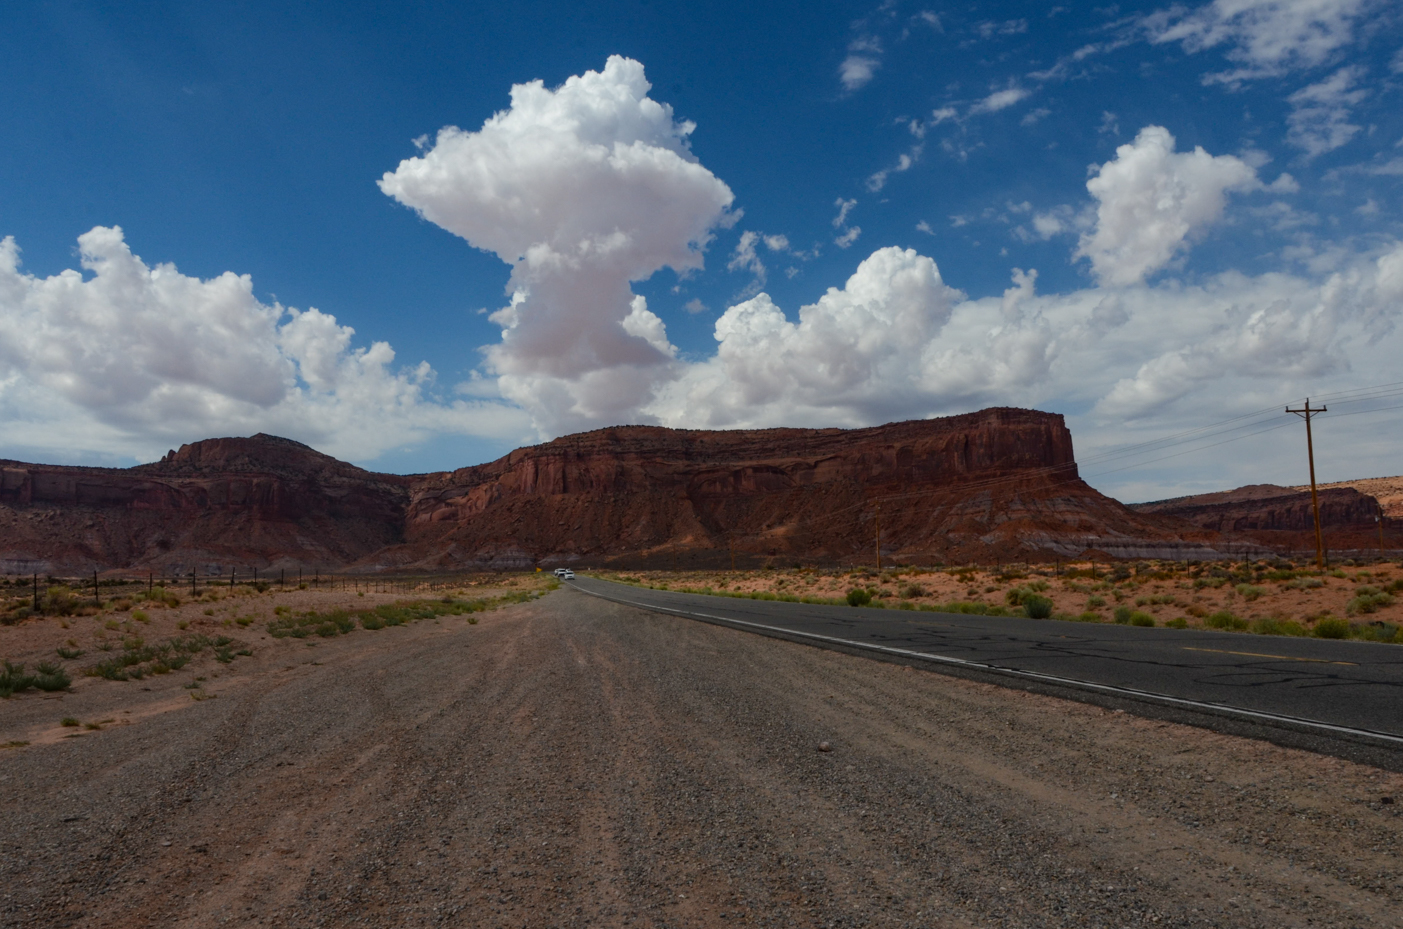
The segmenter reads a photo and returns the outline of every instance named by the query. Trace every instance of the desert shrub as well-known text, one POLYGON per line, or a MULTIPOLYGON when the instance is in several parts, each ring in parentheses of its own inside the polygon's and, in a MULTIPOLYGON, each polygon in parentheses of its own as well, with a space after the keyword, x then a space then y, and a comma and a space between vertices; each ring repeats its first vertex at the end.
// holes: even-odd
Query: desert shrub
POLYGON ((926 596, 926 591, 922 585, 916 583, 912 583, 901 589, 901 596, 906 599, 914 599, 926 596))
POLYGON ((1004 607, 979 601, 955 601, 930 608, 932 611, 956 613, 972 615, 997 616, 1005 616, 1010 615, 1008 610, 1004 607))
POLYGON ((1187 628, 1189 624, 1186 617, 1177 617, 1166 622, 1165 626, 1169 628, 1182 629, 1187 628))
POLYGON ((1031 619, 1048 619, 1052 614, 1054 605, 1052 599, 1035 593, 1026 595, 1022 599, 1022 606, 1024 611, 1031 619))
POLYGON ((1350 624, 1345 620, 1333 617, 1324 617, 1317 621, 1311 633, 1316 637, 1328 639, 1344 639, 1349 637, 1351 632, 1350 624))
POLYGON ((1104 608, 1106 604, 1105 598, 1099 595, 1093 595, 1088 598, 1087 605, 1088 610, 1100 608, 1104 608))
POLYGON ((1137 610, 1131 613, 1128 620, 1128 625, 1143 627, 1154 627, 1156 624, 1154 618, 1149 614, 1137 610))
POLYGON ((139 680, 149 673, 161 674, 180 669, 188 663, 193 656, 212 646, 222 647, 233 641, 223 637, 212 640, 202 634, 173 638, 163 643, 148 646, 139 636, 124 640, 122 652, 84 669, 83 674, 116 681, 139 680))
POLYGON ((1245 583, 1238 583, 1235 588, 1237 593, 1249 602, 1254 601, 1264 595, 1266 592, 1263 588, 1245 583))
POLYGON ((0 698, 8 699, 15 693, 30 689, 35 686, 35 676, 26 672, 24 663, 16 665, 7 660, 0 662, 0 698))
POLYGON ((1324 581, 1317 577, 1298 577, 1284 585, 1288 588, 1298 590, 1317 589, 1324 586, 1324 581))
POLYGON ((157 586, 146 592, 138 592, 137 598, 153 604, 161 604, 169 608, 173 608, 180 605, 180 598, 172 591, 168 591, 164 586, 157 586))
POLYGON ((1390 643, 1397 642, 1403 642, 1403 637, 1398 626, 1390 623, 1376 623, 1352 628, 1352 632, 1359 637, 1367 640, 1390 643))
POLYGON ((1113 612, 1113 619, 1116 624, 1128 624, 1133 611, 1131 607, 1126 605, 1118 605, 1113 612))
POLYGON ((1250 631, 1255 634, 1266 635, 1278 635, 1301 636, 1308 635, 1308 630, 1299 623, 1292 620, 1270 617, 1254 620, 1250 626, 1250 631))
POLYGON ((1362 585, 1356 589, 1355 595, 1348 603, 1346 607, 1346 614, 1351 615, 1373 613, 1381 607, 1392 605, 1394 601, 1393 595, 1368 585, 1362 585))
POLYGON ((854 607, 858 607, 865 606, 871 603, 872 597, 864 588, 852 588, 846 595, 846 601, 849 606, 854 607))
POLYGON ((34 685, 37 689, 49 692, 53 692, 67 689, 71 683, 71 678, 61 666, 52 663, 42 662, 36 666, 36 673, 34 677, 34 685))
POLYGON ((50 586, 42 599, 42 612, 48 615, 57 615, 66 616, 71 615, 78 609, 79 599, 69 587, 62 585, 50 586))
POLYGON ((1248 625, 1247 621, 1236 616, 1228 611, 1219 611, 1205 617, 1203 623, 1206 628, 1222 629, 1236 631, 1242 631, 1247 629, 1248 625))
POLYGON ((1193 585, 1195 589, 1212 588, 1216 589, 1222 587, 1228 580, 1223 577, 1200 577, 1195 579, 1193 585))
POLYGON ((71 728, 80 726, 80 721, 74 717, 65 717, 61 719, 61 726, 71 728))
POLYGON ((56 649, 56 653, 62 658, 66 660, 72 660, 77 658, 84 654, 82 650, 75 648, 65 646, 61 646, 56 649))
POLYGON ((139 610, 133 610, 131 613, 131 618, 138 622, 149 623, 149 616, 145 611, 139 610))
POLYGON ((1082 622, 1089 622, 1098 623, 1102 621, 1103 617, 1098 613, 1090 611, 1086 611, 1071 618, 1075 621, 1082 622))

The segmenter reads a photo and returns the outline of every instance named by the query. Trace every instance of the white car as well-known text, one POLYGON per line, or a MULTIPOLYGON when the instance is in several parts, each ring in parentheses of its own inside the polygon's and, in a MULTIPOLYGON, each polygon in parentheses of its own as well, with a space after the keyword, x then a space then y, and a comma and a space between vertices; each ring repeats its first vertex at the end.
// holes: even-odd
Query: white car
POLYGON ((563 577, 570 569, 564 568, 556 568, 553 573, 558 578, 563 577))
POLYGON ((575 579, 575 573, 569 569, 565 569, 561 577, 565 580, 571 580, 575 579))

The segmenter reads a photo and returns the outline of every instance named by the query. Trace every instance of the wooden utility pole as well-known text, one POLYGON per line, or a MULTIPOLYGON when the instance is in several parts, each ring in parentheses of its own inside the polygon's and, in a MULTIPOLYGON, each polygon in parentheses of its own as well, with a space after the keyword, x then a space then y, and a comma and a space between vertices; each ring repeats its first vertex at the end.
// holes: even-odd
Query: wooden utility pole
POLYGON ((881 546, 880 523, 880 504, 876 504, 876 511, 875 525, 876 533, 876 569, 880 574, 881 568, 881 546))
POLYGON ((1318 569, 1323 571, 1325 566, 1324 548, 1320 520, 1317 489, 1313 455, 1313 445, 1311 425, 1311 419, 1314 414, 1328 411, 1326 407, 1311 409, 1308 397, 1302 409, 1286 408, 1286 412, 1301 416, 1305 420, 1307 436, 1310 479, 1318 569))

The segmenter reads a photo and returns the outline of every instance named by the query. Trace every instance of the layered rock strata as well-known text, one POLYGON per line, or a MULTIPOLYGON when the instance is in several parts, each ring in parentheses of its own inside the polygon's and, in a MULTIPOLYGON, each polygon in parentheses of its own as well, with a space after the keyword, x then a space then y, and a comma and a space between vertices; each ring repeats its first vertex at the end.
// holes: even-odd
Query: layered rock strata
POLYGON ((371 473, 339 461, 291 440, 258 434, 250 438, 215 439, 184 446, 157 462, 128 469, 52 466, 0 461, 0 573, 76 573, 113 568, 138 568, 164 574, 223 572, 229 565, 244 570, 344 565, 401 540, 411 478, 371 473))
MULTIPOLYGON (((154 463, 124 470, 0 462, 0 572, 73 574, 109 568, 170 574, 287 569, 452 571, 477 568, 594 564, 666 566, 871 563, 880 547, 883 559, 940 562, 1053 559, 1091 552, 1122 558, 1210 558, 1265 554, 1275 532, 1288 544, 1301 518, 1299 503, 1268 504, 1280 487, 1250 501, 1166 501, 1129 508, 1097 492, 1079 479, 1070 435, 1060 415, 1000 407, 966 415, 857 429, 676 430, 644 426, 606 428, 519 449, 496 461, 451 472, 406 476, 373 473, 330 458, 296 442, 265 435, 194 442, 154 463)), ((1354 518, 1364 502, 1340 496, 1340 519, 1354 518)))
POLYGON ((1217 557, 1206 536, 1176 522, 1142 517, 1092 489, 1078 478, 1070 433, 1060 415, 1015 409, 991 409, 972 414, 863 429, 692 431, 640 426, 608 428, 517 450, 497 461, 423 479, 414 487, 403 546, 377 555, 383 561, 426 568, 462 565, 591 562, 689 565, 796 561, 843 562, 875 560, 879 525, 884 556, 950 561, 1072 556, 1089 548, 1137 557, 1217 557))

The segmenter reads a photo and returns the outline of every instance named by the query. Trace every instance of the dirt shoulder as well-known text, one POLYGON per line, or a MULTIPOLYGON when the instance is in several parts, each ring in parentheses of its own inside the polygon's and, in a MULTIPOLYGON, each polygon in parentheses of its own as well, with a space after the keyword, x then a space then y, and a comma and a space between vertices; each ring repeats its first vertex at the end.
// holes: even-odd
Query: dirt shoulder
POLYGON ((0 925, 462 925, 1080 926, 1084 925, 1395 926, 1403 913, 1398 861, 1402 777, 1342 761, 643 612, 561 590, 536 601, 464 617, 260 647, 206 699, 155 710, 184 687, 174 674, 141 681, 101 681, 62 697, 27 693, 0 704, 5 738, 91 700, 132 709, 130 722, 0 753, 0 925))

